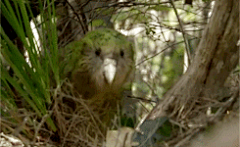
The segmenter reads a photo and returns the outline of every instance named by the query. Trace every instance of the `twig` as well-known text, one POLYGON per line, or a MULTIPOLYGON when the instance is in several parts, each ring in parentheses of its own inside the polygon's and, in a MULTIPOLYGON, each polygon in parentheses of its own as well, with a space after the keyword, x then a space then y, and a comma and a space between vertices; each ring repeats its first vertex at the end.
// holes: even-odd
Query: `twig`
POLYGON ((174 147, 179 147, 185 144, 186 144, 187 141, 191 138, 198 132, 201 130, 198 128, 197 129, 193 131, 191 129, 191 133, 184 138, 175 145, 174 147))
POLYGON ((78 14, 75 10, 73 6, 67 1, 69 0, 65 0, 68 5, 69 5, 73 12, 76 16, 77 17, 82 28, 84 34, 88 33, 87 32, 87 30, 81 20, 78 14))
MULTIPOLYGON (((36 142, 37 136, 39 131, 45 122, 46 120, 50 115, 49 114, 45 114, 42 118, 40 124, 39 122, 38 127, 37 125, 35 129, 34 127, 35 131, 34 129, 35 134, 34 132, 33 144, 37 143, 36 142)), ((34 125, 35 128, 35 123, 33 123, 34 125)))
POLYGON ((137 99, 143 101, 150 103, 153 103, 151 102, 156 103, 158 102, 156 101, 147 99, 140 97, 130 96, 126 96, 129 98, 137 99))
MULTIPOLYGON (((140 62, 135 65, 136 67, 143 63, 144 62, 150 59, 151 59, 156 56, 160 54, 169 48, 175 45, 177 45, 184 42, 185 41, 180 41, 182 42, 178 42, 170 45, 163 49, 159 52, 152 56, 144 59, 144 60, 140 62)), ((193 39, 189 39, 192 40, 197 38, 191 38, 193 39)))
POLYGON ((83 12, 83 13, 87 13, 94 10, 98 9, 105 8, 107 9, 111 7, 122 8, 137 6, 155 6, 163 4, 166 4, 170 2, 151 3, 147 3, 135 2, 127 1, 129 2, 121 2, 111 3, 106 6, 103 6, 97 7, 92 10, 88 10, 83 12))
POLYGON ((192 64, 191 63, 190 49, 188 41, 185 35, 185 33, 182 22, 179 16, 176 8, 172 0, 169 0, 172 6, 174 11, 179 23, 180 29, 182 33, 185 45, 188 58, 188 65, 192 64))
POLYGON ((238 98, 239 94, 239 90, 237 90, 227 101, 226 103, 225 101, 225 106, 218 109, 217 111, 212 118, 209 119, 210 122, 213 122, 218 116, 223 114, 227 109, 230 105, 231 107, 231 105, 234 101, 234 100, 238 98))

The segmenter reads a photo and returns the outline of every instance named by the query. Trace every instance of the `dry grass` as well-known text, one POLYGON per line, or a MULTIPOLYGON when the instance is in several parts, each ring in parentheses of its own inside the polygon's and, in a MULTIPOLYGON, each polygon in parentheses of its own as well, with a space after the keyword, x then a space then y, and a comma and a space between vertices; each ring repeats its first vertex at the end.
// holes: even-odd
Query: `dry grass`
MULTIPOLYGON (((1 117, 1 132, 15 136, 21 140, 26 145, 49 146, 60 146, 65 147, 69 146, 74 147, 74 146, 83 147, 100 147, 105 145, 106 135, 106 131, 110 128, 118 128, 120 127, 117 119, 112 119, 110 124, 102 121, 102 116, 107 115, 103 110, 109 111, 108 107, 104 109, 95 106, 87 100, 78 95, 74 95, 73 92, 72 85, 66 80, 61 88, 61 90, 55 88, 56 95, 53 99, 53 104, 49 110, 49 114, 53 119, 57 127, 57 132, 49 131, 45 122, 48 115, 44 116, 40 118, 35 114, 24 109, 19 109, 16 111, 11 111, 9 117, 1 117), (13 117, 16 121, 11 121, 13 117)), ((171 137, 162 144, 162 143, 158 146, 170 146, 168 147, 177 146, 188 146, 192 139, 208 127, 222 120, 236 118, 238 118, 239 112, 239 92, 238 81, 237 79, 235 85, 231 87, 232 94, 224 100, 219 100, 203 97, 194 98, 186 102, 180 108, 179 103, 184 103, 180 99, 174 102, 171 106, 174 106, 170 115, 170 121, 174 126, 178 126, 178 130, 173 132, 171 137)))

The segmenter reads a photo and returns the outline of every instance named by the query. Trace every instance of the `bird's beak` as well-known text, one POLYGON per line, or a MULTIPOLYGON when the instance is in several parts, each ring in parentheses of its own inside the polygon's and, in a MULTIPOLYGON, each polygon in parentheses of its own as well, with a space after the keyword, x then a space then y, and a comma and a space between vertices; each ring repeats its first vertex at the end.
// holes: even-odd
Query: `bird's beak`
POLYGON ((112 84, 113 81, 116 73, 116 60, 110 59, 111 58, 106 58, 104 61, 104 75, 108 83, 108 84, 112 84))

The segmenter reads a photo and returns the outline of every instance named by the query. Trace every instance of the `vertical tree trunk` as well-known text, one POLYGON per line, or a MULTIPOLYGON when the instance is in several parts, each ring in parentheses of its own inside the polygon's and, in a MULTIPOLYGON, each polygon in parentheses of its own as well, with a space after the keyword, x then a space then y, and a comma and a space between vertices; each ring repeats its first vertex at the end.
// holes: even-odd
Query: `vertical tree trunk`
POLYGON ((148 118, 151 119, 165 115, 166 115, 166 112, 175 114, 186 111, 186 115, 190 110, 192 105, 191 104, 196 98, 203 97, 210 97, 214 98, 219 95, 219 90, 224 88, 223 86, 226 79, 229 75, 231 71, 235 68, 238 62, 239 54, 239 47, 237 46, 237 42, 239 39, 239 0, 223 0, 219 1, 216 1, 214 8, 213 13, 208 24, 205 29, 201 40, 196 52, 195 58, 185 74, 181 78, 175 85, 172 89, 167 92, 164 97, 164 101, 157 105, 149 115, 148 118))

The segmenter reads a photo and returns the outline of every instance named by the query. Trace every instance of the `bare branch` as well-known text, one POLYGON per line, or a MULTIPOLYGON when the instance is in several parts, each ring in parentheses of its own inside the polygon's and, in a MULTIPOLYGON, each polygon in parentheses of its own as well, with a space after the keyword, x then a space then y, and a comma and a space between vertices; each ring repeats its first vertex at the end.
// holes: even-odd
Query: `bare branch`
POLYGON ((190 49, 189 44, 185 35, 185 33, 182 22, 179 16, 176 8, 172 0, 170 0, 171 4, 173 7, 173 9, 177 18, 179 23, 180 29, 182 33, 184 41, 187 54, 188 58, 188 63, 190 66, 191 62, 190 49))

